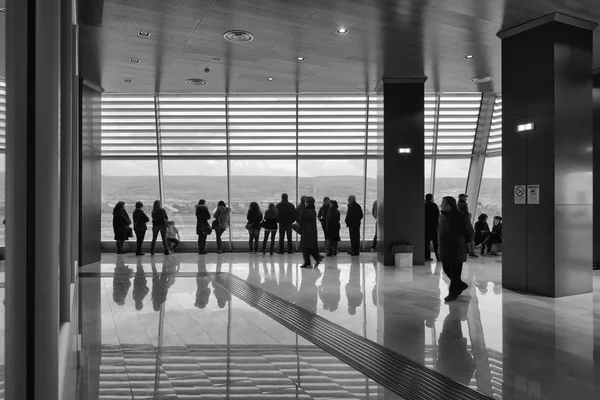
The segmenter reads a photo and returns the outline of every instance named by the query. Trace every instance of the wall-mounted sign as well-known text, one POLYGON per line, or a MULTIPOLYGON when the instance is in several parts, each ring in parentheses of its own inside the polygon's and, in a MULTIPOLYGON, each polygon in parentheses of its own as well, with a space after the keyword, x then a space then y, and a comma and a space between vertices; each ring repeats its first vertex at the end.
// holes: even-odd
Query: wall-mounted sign
POLYGON ((539 204, 540 200, 539 185, 528 185, 527 190, 527 200, 528 204, 539 204))
POLYGON ((525 185, 516 185, 514 188, 514 204, 526 204, 526 189, 525 185))

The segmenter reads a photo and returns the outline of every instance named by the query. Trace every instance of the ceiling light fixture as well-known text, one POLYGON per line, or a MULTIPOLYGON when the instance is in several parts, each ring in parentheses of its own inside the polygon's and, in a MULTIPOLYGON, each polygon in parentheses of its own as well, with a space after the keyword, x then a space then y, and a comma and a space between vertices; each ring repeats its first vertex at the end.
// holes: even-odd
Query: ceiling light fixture
POLYGON ((137 64, 141 61, 138 59, 130 59, 129 62, 132 63, 137 64))
POLYGON ((222 58, 215 57, 211 59, 213 60, 212 61, 216 63, 221 63, 223 61, 222 58))
POLYGON ((485 83, 494 80, 494 77, 492 76, 479 76, 471 78, 471 81, 474 83, 485 83))
POLYGON ((265 79, 268 81, 273 81, 276 79, 273 77, 269 77, 265 79))
POLYGON ((144 37, 148 37, 152 34, 150 32, 146 31, 138 31, 138 36, 144 37))
POLYGON ((224 33, 223 37, 228 41, 234 43, 246 43, 252 41, 255 37, 249 32, 241 30, 232 30, 224 33))
POLYGON ((336 32, 337 34, 344 35, 348 33, 350 29, 344 28, 343 27, 336 30, 336 32))
POLYGON ((130 79, 123 79, 123 82, 127 83, 131 83, 133 81, 130 79))
POLYGON ((189 78, 191 79, 186 79, 185 83, 192 85, 207 85, 208 82, 206 80, 202 79, 194 78, 189 78))
POLYGON ((304 57, 296 57, 295 60, 297 62, 303 62, 307 59, 304 57))
POLYGON ((475 55, 469 54, 470 55, 466 55, 464 58, 468 60, 474 59, 475 57, 475 55))

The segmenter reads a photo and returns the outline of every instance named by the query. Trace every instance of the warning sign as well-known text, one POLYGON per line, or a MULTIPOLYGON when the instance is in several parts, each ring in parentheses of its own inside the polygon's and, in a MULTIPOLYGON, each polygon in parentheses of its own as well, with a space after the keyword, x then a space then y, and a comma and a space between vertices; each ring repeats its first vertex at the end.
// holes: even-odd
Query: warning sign
POLYGON ((526 190, 525 185, 516 185, 514 188, 514 204, 526 204, 526 190))
POLYGON ((527 189, 528 199, 528 204, 539 204, 540 200, 539 187, 539 185, 528 185, 528 191, 527 189))

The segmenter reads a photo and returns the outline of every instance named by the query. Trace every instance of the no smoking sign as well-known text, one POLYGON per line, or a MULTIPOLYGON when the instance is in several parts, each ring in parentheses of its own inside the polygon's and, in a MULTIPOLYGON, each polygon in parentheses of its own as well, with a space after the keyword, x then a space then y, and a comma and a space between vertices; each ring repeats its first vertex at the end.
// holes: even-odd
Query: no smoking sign
POLYGON ((525 198, 526 193, 526 189, 525 185, 516 185, 514 188, 514 204, 526 204, 526 196, 525 198))

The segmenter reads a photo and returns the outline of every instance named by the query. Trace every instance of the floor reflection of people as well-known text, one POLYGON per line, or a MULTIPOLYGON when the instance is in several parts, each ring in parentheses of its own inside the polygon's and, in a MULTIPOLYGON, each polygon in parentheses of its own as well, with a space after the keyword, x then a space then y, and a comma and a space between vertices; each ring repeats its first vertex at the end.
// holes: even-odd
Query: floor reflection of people
POLYGON ((374 262, 373 260, 373 265, 375 273, 375 283, 372 292, 372 300, 374 305, 377 306, 378 288, 377 284, 378 280, 378 271, 377 260, 375 260, 374 262))
POLYGON ((163 264, 162 272, 159 274, 154 261, 152 262, 151 267, 153 272, 152 285, 152 292, 151 294, 154 310, 159 311, 161 306, 165 303, 168 293, 168 289, 171 287, 175 280, 175 275, 174 273, 177 265, 173 261, 169 263, 169 259, 165 257, 163 264))
POLYGON ((249 264, 249 270, 247 280, 248 283, 256 287, 260 287, 262 279, 261 278, 259 266, 257 261, 251 260, 249 264))
POLYGON ((121 257, 119 257, 114 270, 115 275, 113 279, 113 299, 116 304, 120 306, 124 305, 129 290, 131 286, 131 279, 130 275, 133 271, 129 266, 124 263, 121 257))
POLYGON ((293 262, 288 262, 287 269, 283 261, 279 265, 279 275, 278 292, 282 298, 290 302, 295 301, 298 290, 295 284, 294 286, 293 266, 293 262))
POLYGON ((227 302, 231 301, 231 293, 219 285, 213 282, 213 292, 217 301, 217 303, 219 308, 224 308, 227 303, 227 302))
POLYGON ((150 290, 147 285, 147 281, 143 267, 140 259, 138 257, 138 260, 136 268, 136 272, 133 285, 133 293, 132 295, 135 303, 135 307, 138 311, 143 309, 143 301, 146 296, 150 290))
POLYGON ((323 310, 336 311, 338 308, 341 295, 340 269, 335 265, 326 265, 321 284, 318 289, 319 296, 323 304, 323 310))
POLYGON ((318 292, 316 282, 320 277, 322 273, 317 269, 302 269, 302 278, 299 290, 297 296, 297 304, 309 311, 316 314, 318 299, 318 292))
POLYGON ((464 385, 468 385, 472 377, 475 370, 475 362, 473 358, 469 353, 467 349, 467 340, 463 334, 461 321, 467 320, 468 302, 458 301, 449 303, 449 314, 444 320, 442 332, 439 337, 439 343, 437 367, 437 371, 464 385))
POLYGON ((355 315, 357 307, 361 306, 363 301, 364 295, 362 292, 360 284, 360 264, 358 259, 353 258, 350 268, 349 282, 345 287, 348 300, 348 311, 350 315, 355 315))
POLYGON ((479 289, 480 293, 484 295, 488 293, 488 283, 485 281, 477 281, 476 284, 477 288, 479 289))
POLYGON ((271 268, 269 269, 266 261, 263 261, 264 282, 260 285, 265 291, 272 294, 276 294, 278 290, 278 285, 275 268, 275 265, 273 261, 271 263, 271 268))
POLYGON ((211 289, 209 288, 209 284, 212 280, 208 277, 207 272, 206 265, 203 258, 199 258, 198 265, 198 274, 196 278, 197 288, 195 303, 194 305, 198 308, 203 309, 208 305, 209 299, 211 293, 211 289))

